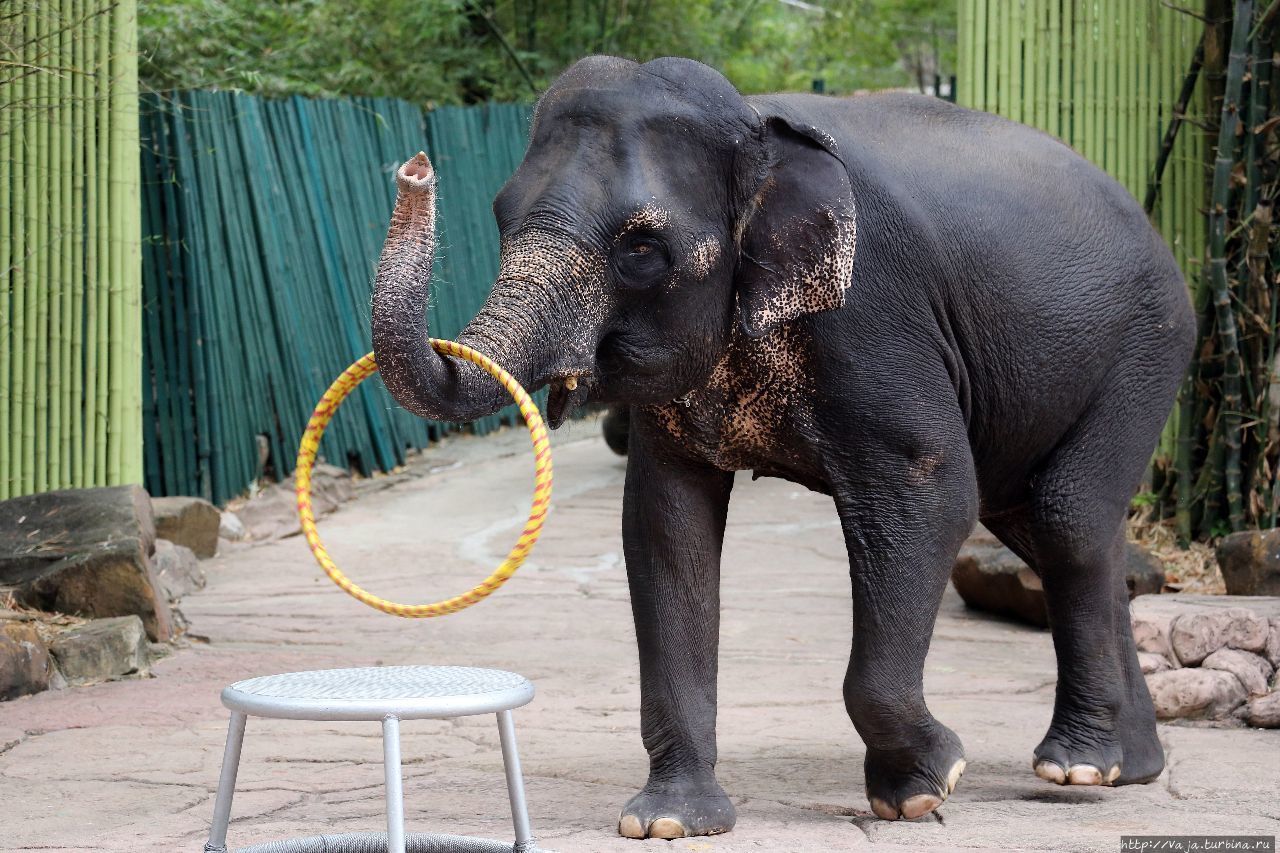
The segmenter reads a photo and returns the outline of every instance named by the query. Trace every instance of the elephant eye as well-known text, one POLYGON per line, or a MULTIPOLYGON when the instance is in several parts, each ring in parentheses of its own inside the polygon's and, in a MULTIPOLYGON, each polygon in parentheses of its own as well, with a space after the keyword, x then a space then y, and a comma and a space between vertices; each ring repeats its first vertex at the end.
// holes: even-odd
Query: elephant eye
POLYGON ((639 289, 652 286, 667 272, 670 266, 669 254, 665 243, 658 237, 647 234, 632 234, 624 237, 619 243, 615 254, 614 263, 620 285, 629 289, 639 289))

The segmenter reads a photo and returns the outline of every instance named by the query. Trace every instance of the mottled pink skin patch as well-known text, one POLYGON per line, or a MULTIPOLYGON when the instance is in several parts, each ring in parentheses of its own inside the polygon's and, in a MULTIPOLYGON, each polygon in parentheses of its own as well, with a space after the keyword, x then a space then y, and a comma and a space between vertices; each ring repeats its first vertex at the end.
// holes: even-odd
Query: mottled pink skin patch
POLYGON ((718 468, 728 471, 777 466, 782 437, 791 433, 788 426, 812 420, 811 398, 815 390, 807 366, 812 355, 803 332, 793 325, 783 325, 760 338, 751 338, 736 327, 723 357, 717 363, 706 385, 689 393, 679 401, 644 408, 669 435, 686 450, 718 468))

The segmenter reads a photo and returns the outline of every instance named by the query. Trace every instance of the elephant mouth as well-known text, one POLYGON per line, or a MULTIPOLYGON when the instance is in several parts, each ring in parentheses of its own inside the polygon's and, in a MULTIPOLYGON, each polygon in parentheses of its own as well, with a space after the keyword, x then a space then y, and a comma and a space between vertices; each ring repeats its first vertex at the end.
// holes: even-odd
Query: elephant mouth
POLYGON ((586 401, 590 379, 589 375, 572 374, 552 379, 549 383, 549 392, 547 406, 547 422, 551 429, 556 429, 563 424, 572 410, 586 401))

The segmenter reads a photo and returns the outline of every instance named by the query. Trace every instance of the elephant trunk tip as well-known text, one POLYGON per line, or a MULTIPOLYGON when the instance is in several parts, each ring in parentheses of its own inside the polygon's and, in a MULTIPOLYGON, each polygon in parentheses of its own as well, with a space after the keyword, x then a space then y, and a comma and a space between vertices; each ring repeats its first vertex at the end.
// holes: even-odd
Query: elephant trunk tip
POLYGON ((425 152, 419 151, 416 155, 401 166, 396 172, 397 184, 401 191, 413 193, 418 192, 427 192, 433 188, 435 180, 435 171, 425 152))

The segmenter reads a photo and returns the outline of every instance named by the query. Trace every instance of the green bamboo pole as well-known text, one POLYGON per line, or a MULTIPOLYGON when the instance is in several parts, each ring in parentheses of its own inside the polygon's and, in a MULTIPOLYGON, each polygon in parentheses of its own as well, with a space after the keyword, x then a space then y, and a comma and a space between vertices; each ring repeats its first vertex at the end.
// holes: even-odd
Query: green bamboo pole
POLYGON ((78 170, 85 173, 84 310, 83 392, 80 403, 83 425, 80 443, 81 467, 81 485, 85 487, 99 485, 97 444, 100 359, 99 334, 100 298, 99 290, 101 261, 98 241, 102 184, 100 149, 97 130, 100 116, 101 82, 99 37, 97 0, 85 0, 85 22, 83 26, 84 112, 82 128, 83 163, 91 168, 78 170))
MULTIPOLYGON (((36 397, 36 359, 38 335, 37 325, 38 305, 43 288, 39 263, 41 246, 39 238, 40 222, 43 216, 43 194, 40 179, 41 124, 39 114, 40 105, 40 74, 28 73, 24 111, 27 120, 26 197, 25 249, 23 261, 26 296, 24 307, 24 335, 22 349, 22 384, 20 395, 22 408, 21 445, 21 495, 36 491, 35 459, 36 397)), ((29 13, 25 54, 28 68, 35 67, 39 61, 39 48, 42 38, 39 14, 34 9, 29 13)))
POLYGON ((970 65, 973 54, 973 23, 974 3, 970 0, 959 0, 958 7, 957 72, 956 92, 953 93, 957 103, 968 106, 972 104, 972 81, 970 77, 970 65))
POLYGON ((75 0, 62 0, 64 24, 61 29, 61 66, 65 69, 61 74, 60 87, 62 100, 59 129, 61 148, 58 174, 63 212, 59 253, 62 265, 61 284, 62 301, 58 326, 61 344, 58 369, 62 384, 62 395, 59 402, 58 449, 60 487, 76 486, 71 457, 74 417, 73 378, 78 371, 78 365, 73 362, 74 314, 75 248, 78 232, 74 221, 79 210, 74 196, 72 173, 74 169, 73 138, 75 98, 74 44, 79 25, 75 0))
POLYGON ((1027 42, 1026 23, 1030 11, 1029 6, 1030 0, 1011 0, 1010 6, 1008 40, 1004 46, 1007 55, 1010 72, 1008 87, 1010 91, 1009 106, 1006 115, 1016 121, 1029 121, 1031 117, 1027 114, 1026 101, 1030 80, 1029 70, 1023 59, 1024 51, 1031 46, 1027 42))
POLYGON ((110 286, 109 293, 109 325, 107 437, 107 482, 112 485, 123 481, 124 449, 127 439, 125 417, 126 373, 126 336, 129 330, 126 315, 127 290, 132 285, 125 280, 124 248, 121 234, 126 213, 123 196, 124 146, 124 125, 127 120, 119 94, 124 85, 122 59, 126 46, 124 42, 124 25, 125 3, 117 0, 110 9, 110 58, 108 76, 109 215, 108 242, 110 286))
POLYGON ((1075 101, 1074 82, 1078 61, 1075 37, 1075 3, 1053 3, 1052 8, 1060 10, 1061 14, 1059 29, 1062 46, 1059 70, 1057 77, 1059 88, 1058 135, 1070 143, 1074 141, 1073 117, 1077 107, 1075 101))
POLYGON ((62 405, 64 378, 62 360, 62 309, 64 294, 63 266, 68 251, 63 230, 64 215, 62 185, 63 113, 67 99, 62 87, 67 63, 62 52, 63 17, 60 7, 51 21, 52 26, 47 53, 52 67, 59 70, 48 73, 50 92, 46 116, 49 126, 50 142, 48 160, 47 183, 50 199, 49 274, 48 278, 49 304, 46 335, 47 357, 43 396, 48 400, 47 429, 38 437, 45 447, 48 488, 60 488, 63 484, 61 461, 62 405))
POLYGON ((987 0, 987 24, 984 43, 986 57, 985 84, 986 94, 983 109, 992 112, 999 112, 1000 95, 1001 29, 1000 0, 987 0))
POLYGON ((121 65, 116 91, 120 129, 119 169, 116 189, 121 207, 120 234, 124 317, 123 354, 124 391, 123 406, 121 483, 140 484, 143 478, 142 417, 142 397, 141 234, 137 18, 137 0, 118 0, 116 10, 120 20, 120 51, 121 65))
POLYGON ((1063 4, 1057 0, 1050 0, 1047 11, 1045 40, 1048 46, 1049 62, 1044 101, 1046 126, 1050 133, 1061 138, 1065 136, 1062 120, 1063 83, 1063 69, 1062 64, 1064 56, 1069 54, 1069 45, 1064 52, 1063 11, 1063 4))
POLYGON ((1081 57, 1076 66, 1077 72, 1075 84, 1076 92, 1074 99, 1074 120, 1078 124, 1071 140, 1079 152, 1088 159, 1095 162, 1093 132, 1096 102, 1094 87, 1096 68, 1094 44, 1094 5, 1090 2, 1077 7, 1078 51, 1081 57))
MULTIPOLYGON (((18 179, 14 167, 15 152, 13 148, 17 111, 15 78, 17 70, 11 67, 0 71, 0 276, 4 277, 0 291, 0 501, 11 497, 8 476, 11 467, 9 441, 12 392, 10 386, 11 352, 14 345, 12 303, 16 280, 12 242, 16 232, 12 221, 17 203, 17 193, 13 191, 12 183, 18 179)), ((11 25, 10 36, 15 35, 18 29, 16 21, 11 25)))
MULTIPOLYGON (((49 382, 49 352, 50 348, 49 315, 50 302, 55 302, 52 261, 55 253, 50 250, 51 235, 50 230, 51 208, 57 203, 52 194, 52 148, 56 143, 52 118, 52 70, 43 70, 36 73, 38 92, 35 108, 41 135, 36 147, 36 180, 40 189, 40 197, 37 201, 36 240, 36 372, 32 390, 35 397, 35 431, 32 436, 33 460, 37 493, 49 491, 49 382)), ((40 38, 40 64, 51 65, 56 59, 49 46, 54 44, 56 21, 51 9, 36 5, 36 25, 40 38)))
POLYGON ((1132 126, 1129 108, 1132 98, 1133 72, 1135 64, 1132 35, 1132 0, 1115 0, 1116 4, 1113 22, 1117 49, 1114 55, 1120 60, 1110 64, 1115 68, 1116 80, 1114 92, 1115 111, 1111 125, 1115 140, 1115 155, 1112 175, 1124 186, 1132 192, 1130 177, 1133 155, 1130 140, 1132 126))
POLYGON ((1021 8, 1022 0, 1014 0, 1007 4, 1001 17, 999 51, 1001 60, 998 87, 998 112, 1004 116, 1019 121, 1021 109, 1021 90, 1020 67, 1015 73, 1014 58, 1015 51, 1014 45, 1021 35, 1021 8))
POLYGON ((989 84, 987 58, 989 53, 987 0, 972 0, 975 9, 974 15, 973 55, 970 65, 970 83, 971 100, 968 105, 986 111, 989 84))
POLYGON ((94 485, 108 485, 111 481, 108 466, 108 418, 110 394, 111 346, 109 315, 111 310, 112 261, 108 239, 112 225, 110 204, 111 190, 110 180, 111 162, 110 130, 112 117, 110 113, 111 59, 111 8, 109 0, 100 0, 95 19, 97 23, 97 58, 95 69, 97 80, 97 160, 95 172, 95 203, 98 209, 97 228, 90 237, 96 242, 97 265, 96 290, 97 307, 92 321, 96 324, 97 368, 96 398, 93 402, 95 475, 94 485))
POLYGON ((72 233, 71 266, 71 307, 69 318, 71 343, 69 363, 69 411, 71 420, 69 432, 71 481, 78 487, 86 487, 84 456, 84 391, 85 241, 83 218, 86 206, 85 191, 85 170, 77 165, 92 162, 87 146, 91 129, 88 123, 92 114, 88 109, 86 101, 88 94, 86 84, 88 67, 86 50, 90 44, 85 23, 87 10, 87 0, 74 0, 72 7, 73 20, 77 22, 73 44, 72 124, 73 162, 71 169, 71 208, 76 218, 72 233))
MULTIPOLYGON (((24 494, 22 486, 22 429, 25 376, 22 345, 25 340, 25 314, 27 263, 27 205, 30 198, 26 190, 29 171, 26 164, 30 135, 30 114, 26 102, 29 77, 15 70, 16 79, 13 85, 13 100, 16 105, 12 121, 13 190, 12 233, 10 308, 11 330, 10 393, 3 403, 9 410, 9 429, 0 439, 9 445, 6 494, 12 496, 24 494)), ((24 10, 15 26, 15 39, 24 44, 29 37, 29 19, 24 10)))
POLYGON ((1223 441, 1225 450, 1224 475, 1228 508, 1228 523, 1233 531, 1242 529, 1244 519, 1241 486, 1241 368, 1236 323, 1226 271, 1226 234, 1236 131, 1238 125, 1241 93, 1246 62, 1248 34, 1251 27, 1253 0, 1237 0, 1232 26, 1231 44, 1214 168, 1211 204, 1209 215, 1210 238, 1209 285, 1213 292, 1219 339, 1223 353, 1222 400, 1223 441))
POLYGON ((1099 34, 1101 47, 1099 68, 1100 80, 1098 135, 1098 164, 1111 175, 1115 175, 1115 139, 1114 134, 1116 125, 1114 117, 1117 71, 1115 62, 1110 61, 1117 51, 1114 9, 1117 0, 1100 0, 1101 12, 1099 18, 1099 34))

